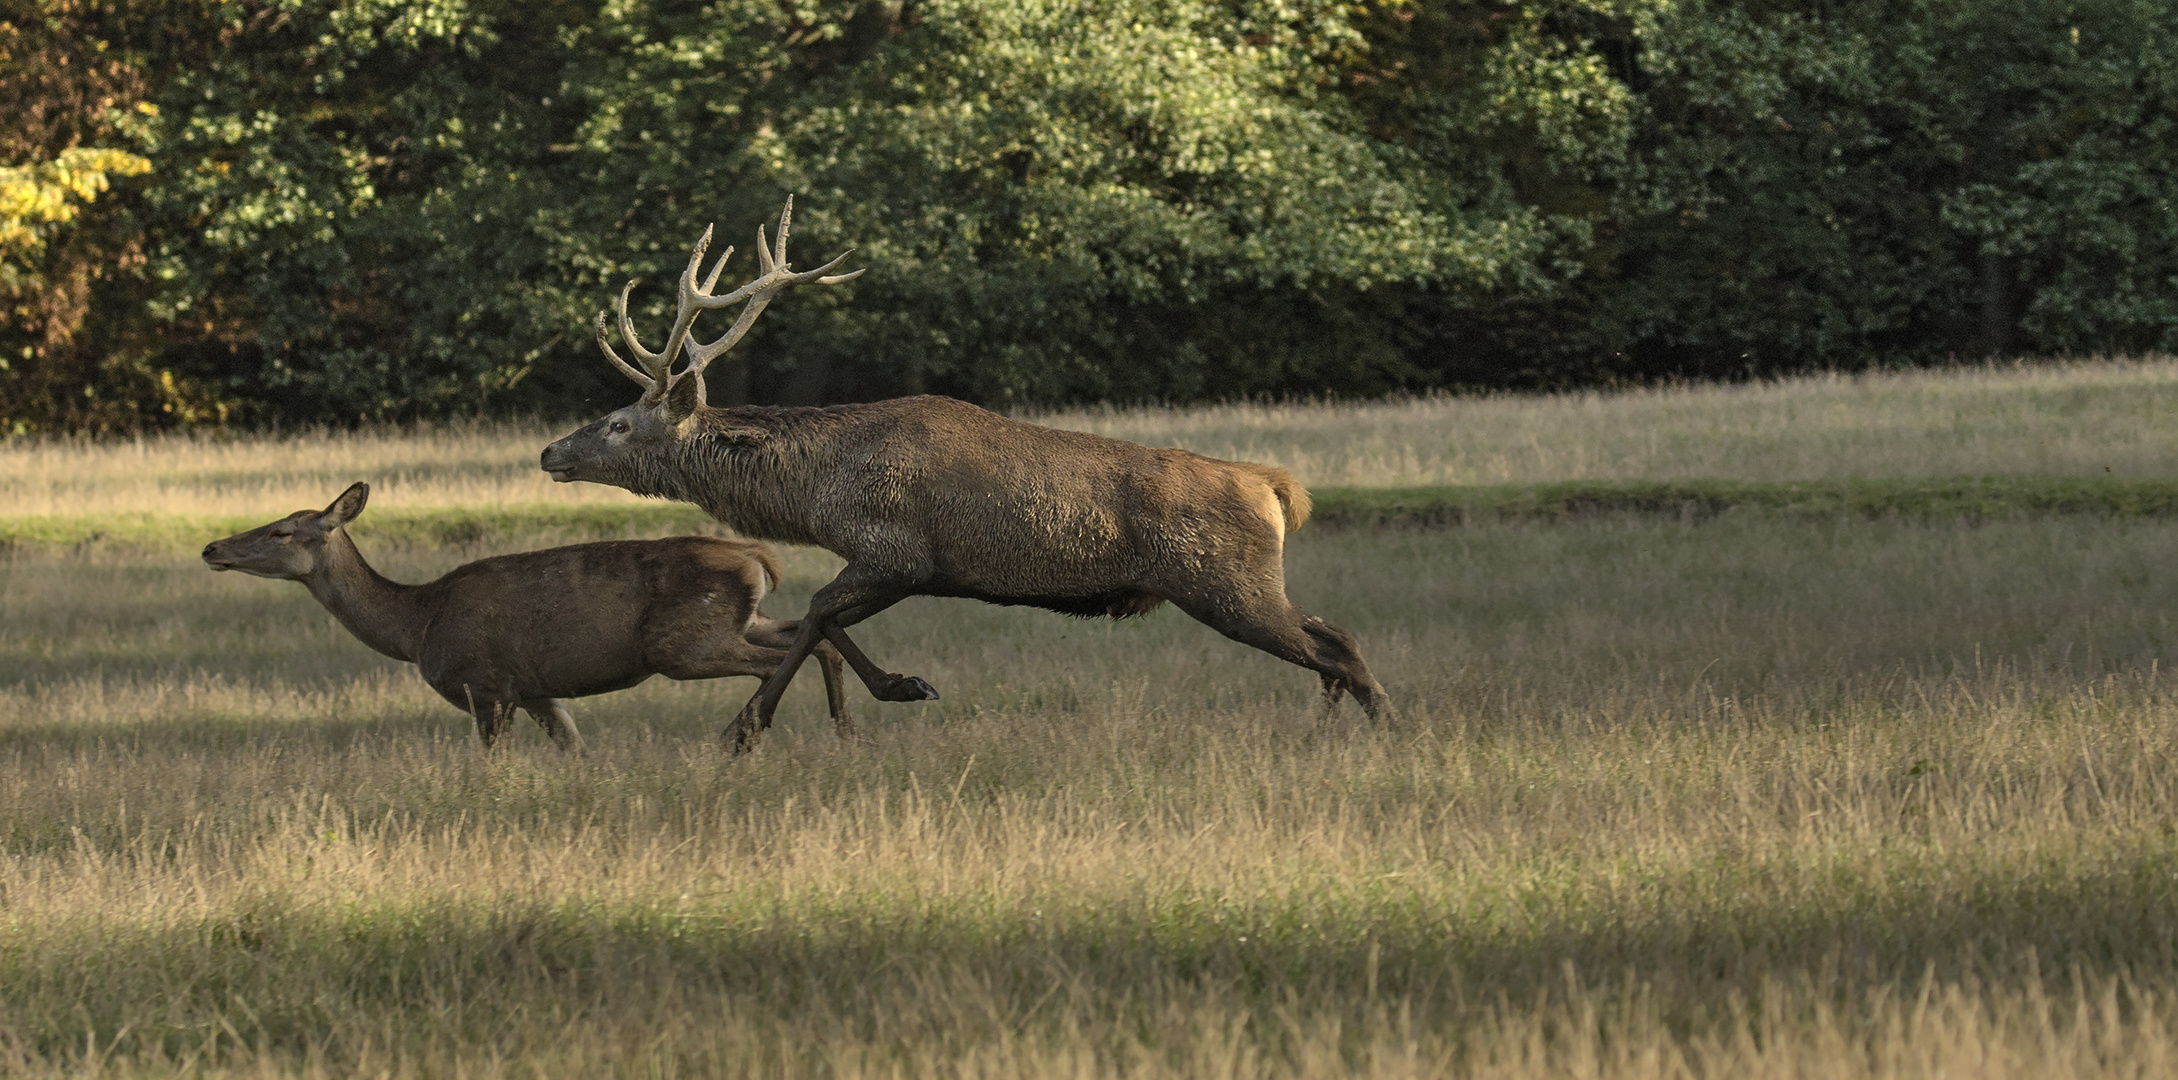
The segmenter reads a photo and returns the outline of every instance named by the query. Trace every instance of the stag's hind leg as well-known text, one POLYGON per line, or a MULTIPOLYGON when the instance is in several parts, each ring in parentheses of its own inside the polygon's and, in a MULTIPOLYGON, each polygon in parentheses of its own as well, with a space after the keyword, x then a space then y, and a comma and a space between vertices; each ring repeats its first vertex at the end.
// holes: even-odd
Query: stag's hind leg
MULTIPOLYGON (((654 670, 678 681, 747 675, 766 680, 766 687, 782 676, 791 680, 791 670, 785 666, 791 650, 767 647, 758 641, 785 640, 790 646, 799 634, 780 634, 752 625, 745 635, 717 636, 698 645, 676 645, 671 654, 654 657, 654 670)), ((827 696, 836 731, 843 739, 855 736, 854 722, 846 704, 840 656, 821 641, 813 648, 825 677, 827 696)), ((727 732, 737 752, 752 745, 756 735, 771 725, 771 711, 764 711, 758 723, 747 724, 748 712, 746 708, 727 732)), ((772 622, 759 616, 759 623, 772 622)))
POLYGON ((564 704, 555 698, 537 698, 520 702, 521 707, 531 715, 561 751, 587 755, 586 745, 564 704))
POLYGON ((1388 696, 1370 672, 1351 633, 1299 609, 1277 594, 1262 602, 1249 603, 1240 598, 1247 594, 1235 590, 1214 596, 1171 596, 1172 601, 1193 617, 1237 641, 1318 673, 1322 679, 1324 711, 1332 711, 1343 694, 1351 693, 1371 720, 1391 721, 1395 716, 1388 696))

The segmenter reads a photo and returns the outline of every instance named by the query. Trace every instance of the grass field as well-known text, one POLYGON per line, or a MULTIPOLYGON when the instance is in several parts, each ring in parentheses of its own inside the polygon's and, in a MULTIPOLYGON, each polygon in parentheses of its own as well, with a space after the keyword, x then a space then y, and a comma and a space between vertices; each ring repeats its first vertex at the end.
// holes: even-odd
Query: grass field
MULTIPOLYGON (((532 729, 487 760, 462 716, 337 628, 297 586, 205 571, 183 545, 17 547, 0 583, 0 1072, 47 1074, 1005 1076, 2150 1076, 2178 1065, 2178 686, 2160 662, 2178 634, 2177 520, 2121 513, 1818 515, 1745 511, 1488 520, 1453 529, 1303 529, 1287 558, 1296 602, 1352 629, 1408 716, 1397 728, 1313 716, 1313 679, 1168 612, 1117 625, 951 601, 909 601, 856 635, 882 663, 929 677, 947 697, 914 707, 857 700, 869 743, 837 745, 812 680, 796 686, 758 754, 730 759, 714 738, 752 683, 661 683, 574 703, 594 756, 563 759, 532 729)), ((1436 465, 1338 475, 1350 485, 1680 480, 1768 483, 1943 477, 2154 480, 2172 368, 2107 364, 1567 398, 1101 414, 1058 419, 1231 456, 1364 463, 1403 439, 1436 465), (1544 425, 1590 449, 1498 473, 1437 429, 1544 425), (1639 445, 1681 447, 1616 471, 1574 468, 1639 445), (1783 449, 1716 453, 1735 425, 1783 449), (1796 437, 1780 415, 1824 417, 1796 437)), ((142 467, 100 474, 125 447, 0 450, 8 514, 99 513, 95 489, 163 478, 152 511, 243 515, 324 504, 361 466, 286 443, 146 442, 142 467)), ((447 487, 388 485, 392 511, 597 498, 579 488, 517 490, 536 431, 497 428, 441 437, 447 487)), ((567 539, 520 524, 457 538, 367 531, 357 539, 390 576, 415 581, 482 554, 567 539)), ((783 616, 838 565, 828 554, 789 551, 783 616)), ((354 446, 388 469, 401 440, 374 434, 354 446)))
MULTIPOLYGON (((2178 360, 1961 369, 1754 384, 1535 397, 1443 398, 1361 405, 1241 405, 1202 409, 1067 412, 1038 417, 1043 422, 1227 458, 1282 464, 1314 488, 1371 488, 1693 480, 1769 482, 2011 476, 2167 480, 2178 453, 2178 360)), ((369 479, 381 511, 495 505, 629 505, 641 502, 624 492, 592 485, 555 485, 535 466, 542 446, 578 425, 567 421, 488 424, 392 431, 304 432, 272 442, 217 434, 151 437, 102 443, 0 441, 0 520, 55 515, 164 513, 269 516, 324 502, 354 479, 369 479)))

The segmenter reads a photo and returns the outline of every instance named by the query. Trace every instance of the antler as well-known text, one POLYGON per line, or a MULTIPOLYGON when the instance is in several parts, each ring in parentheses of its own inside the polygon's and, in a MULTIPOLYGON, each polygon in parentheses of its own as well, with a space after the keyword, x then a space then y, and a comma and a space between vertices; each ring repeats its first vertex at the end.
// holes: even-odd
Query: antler
POLYGON ((597 342, 608 359, 625 374, 645 388, 644 401, 661 400, 680 380, 699 376, 714 358, 732 350, 776 294, 792 285, 813 281, 821 285, 837 284, 860 276, 862 270, 836 275, 828 273, 842 263, 852 249, 816 269, 793 274, 785 255, 793 203, 789 194, 778 223, 775 250, 768 245, 762 225, 757 232, 758 276, 723 297, 712 294, 733 247, 726 248, 699 287, 695 280, 714 232, 709 226, 697 242, 679 282, 677 315, 663 349, 653 353, 641 345, 627 310, 628 297, 638 281, 631 280, 623 290, 618 305, 618 322, 622 337, 643 368, 639 370, 621 358, 607 339, 606 312, 598 313, 597 342), (726 333, 710 343, 690 342, 689 335, 694 319, 704 310, 725 307, 746 300, 746 306, 726 333), (670 369, 684 347, 688 362, 678 374, 670 369))

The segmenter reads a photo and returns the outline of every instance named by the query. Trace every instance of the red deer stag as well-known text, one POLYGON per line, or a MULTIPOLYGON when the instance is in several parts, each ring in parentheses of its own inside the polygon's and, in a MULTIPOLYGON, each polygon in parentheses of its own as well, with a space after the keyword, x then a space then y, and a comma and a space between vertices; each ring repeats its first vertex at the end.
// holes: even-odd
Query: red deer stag
MULTIPOLYGON (((303 511, 207 545, 201 557, 212 568, 300 582, 359 640, 384 655, 418 665, 426 682, 445 699, 474 715, 483 747, 490 750, 517 707, 529 712, 563 751, 582 752, 585 746, 560 698, 595 695, 633 686, 656 673, 678 680, 774 675, 798 637, 798 623, 769 620, 757 607, 779 576, 773 553, 762 544, 696 536, 590 543, 487 558, 466 564, 427 584, 405 585, 386 580, 368 565, 342 527, 364 510, 369 486, 357 482, 323 511, 303 511)), ((839 658, 828 647, 818 651, 836 732, 853 738, 839 658)))
POLYGON ((698 284, 711 230, 698 243, 679 282, 677 314, 661 351, 644 349, 626 312, 632 281, 619 297, 619 329, 641 370, 614 352, 601 311, 596 335, 607 360, 644 388, 640 399, 549 445, 540 464, 556 481, 591 481, 696 504, 746 536, 825 547, 848 560, 838 577, 817 591, 787 657, 726 733, 740 750, 765 726, 794 668, 821 639, 830 641, 881 701, 936 697, 923 680, 880 672, 843 631, 911 595, 962 597, 1084 616, 1126 617, 1147 612, 1167 600, 1224 635, 1321 674, 1326 710, 1350 692, 1371 718, 1390 717, 1391 705, 1348 632, 1294 607, 1284 595, 1283 537, 1309 516, 1309 495, 1287 471, 1020 422, 953 399, 925 396, 820 408, 710 407, 705 402, 703 369, 734 346, 777 292, 798 283, 835 284, 861 272, 827 276, 846 256, 804 273, 791 273, 785 254, 792 198, 788 198, 772 250, 757 230, 758 276, 724 296, 713 293, 731 248, 698 284), (690 339, 691 325, 702 310, 747 302, 728 331, 708 344, 690 339))

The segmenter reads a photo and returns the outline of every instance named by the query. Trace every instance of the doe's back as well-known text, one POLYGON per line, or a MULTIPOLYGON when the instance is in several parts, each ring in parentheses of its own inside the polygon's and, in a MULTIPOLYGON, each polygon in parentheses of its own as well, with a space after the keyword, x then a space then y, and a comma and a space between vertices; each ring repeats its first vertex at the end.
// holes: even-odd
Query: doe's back
POLYGON ((693 636, 740 634, 779 575, 774 558, 762 544, 708 537, 674 537, 661 540, 597 542, 491 557, 464 565, 431 584, 437 608, 417 659, 425 679, 434 684, 467 681, 526 696, 584 696, 634 685, 662 649, 693 636))

